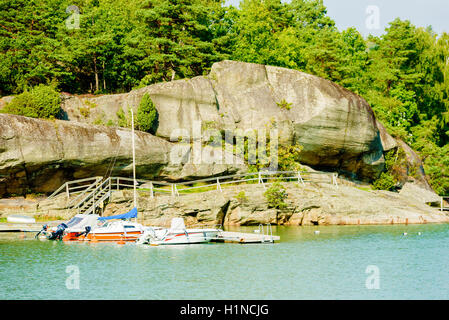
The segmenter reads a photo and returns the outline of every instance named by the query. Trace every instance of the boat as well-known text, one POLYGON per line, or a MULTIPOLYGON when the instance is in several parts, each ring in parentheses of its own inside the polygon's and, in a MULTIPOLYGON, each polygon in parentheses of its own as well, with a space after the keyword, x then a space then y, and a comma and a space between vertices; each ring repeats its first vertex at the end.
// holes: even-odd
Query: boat
POLYGON ((74 216, 71 220, 50 229, 45 224, 42 229, 36 236, 36 239, 41 234, 50 240, 77 241, 90 241, 94 242, 101 241, 110 241, 123 242, 135 241, 143 234, 145 227, 135 221, 130 221, 137 218, 138 213, 137 208, 136 183, 135 164, 134 122, 132 109, 132 142, 133 164, 134 198, 134 205, 133 209, 126 213, 114 216, 104 217, 94 214, 85 215, 81 214, 74 216))
POLYGON ((112 241, 117 242, 122 241, 126 242, 135 241, 143 234, 145 227, 139 223, 129 220, 137 217, 138 212, 136 206, 132 210, 127 213, 119 215, 106 217, 98 217, 96 227, 81 235, 72 234, 75 237, 68 237, 62 240, 71 241, 76 240, 79 241, 112 241))
POLYGON ((91 230, 96 227, 97 223, 98 215, 94 214, 84 215, 86 214, 77 214, 68 221, 60 224, 58 226, 49 228, 48 225, 44 225, 40 231, 35 235, 35 238, 45 239, 52 240, 64 240, 64 238, 68 239, 69 238, 74 239, 80 236, 80 235, 88 233, 91 230))
POLYGON ((186 229, 183 218, 173 218, 171 222, 170 228, 154 228, 148 227, 137 241, 138 244, 163 245, 192 244, 207 243, 216 238, 221 231, 220 229, 212 228, 208 228, 186 229))

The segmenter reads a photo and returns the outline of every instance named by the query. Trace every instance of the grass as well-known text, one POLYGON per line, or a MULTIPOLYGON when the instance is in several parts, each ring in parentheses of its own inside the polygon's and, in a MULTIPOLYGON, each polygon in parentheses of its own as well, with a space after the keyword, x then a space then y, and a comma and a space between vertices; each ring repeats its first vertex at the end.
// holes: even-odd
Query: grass
POLYGON ((372 188, 370 187, 357 187, 356 185, 355 189, 356 188, 363 191, 371 192, 372 190, 372 188))
POLYGON ((35 215, 34 217, 37 223, 38 222, 52 221, 59 220, 65 220, 64 218, 60 216, 42 215, 35 215))

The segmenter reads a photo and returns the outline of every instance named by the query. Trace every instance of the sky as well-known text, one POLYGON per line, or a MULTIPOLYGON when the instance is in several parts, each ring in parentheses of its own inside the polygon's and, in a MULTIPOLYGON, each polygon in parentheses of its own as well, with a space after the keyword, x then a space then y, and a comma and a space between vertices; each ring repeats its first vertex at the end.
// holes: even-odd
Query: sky
MULTIPOLYGON (((415 26, 422 27, 432 26, 432 29, 439 34, 443 32, 449 32, 449 0, 323 0, 324 3, 328 10, 328 14, 336 23, 338 29, 343 30, 349 27, 355 27, 364 37, 370 34, 378 36, 382 34, 389 23, 398 17, 404 20, 410 20, 415 26)), ((227 0, 227 4, 238 6, 240 0, 227 0)))

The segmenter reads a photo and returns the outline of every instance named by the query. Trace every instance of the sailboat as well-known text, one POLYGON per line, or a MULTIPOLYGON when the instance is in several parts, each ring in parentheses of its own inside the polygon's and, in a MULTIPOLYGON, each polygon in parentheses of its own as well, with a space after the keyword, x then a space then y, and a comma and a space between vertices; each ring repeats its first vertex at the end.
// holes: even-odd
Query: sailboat
MULTIPOLYGON (((95 224, 81 226, 85 230, 80 230, 79 226, 72 226, 71 228, 67 228, 64 233, 63 241, 90 241, 95 242, 99 241, 132 242, 137 240, 142 235, 146 228, 141 224, 136 222, 138 213, 137 208, 136 180, 135 159, 134 121, 133 113, 131 109, 132 123, 132 146, 133 168, 133 189, 134 193, 133 204, 134 205, 133 209, 126 213, 114 216, 102 217, 97 216, 95 224), (135 221, 131 221, 131 219, 135 219, 135 221)), ((85 219, 88 217, 79 217, 85 219)))

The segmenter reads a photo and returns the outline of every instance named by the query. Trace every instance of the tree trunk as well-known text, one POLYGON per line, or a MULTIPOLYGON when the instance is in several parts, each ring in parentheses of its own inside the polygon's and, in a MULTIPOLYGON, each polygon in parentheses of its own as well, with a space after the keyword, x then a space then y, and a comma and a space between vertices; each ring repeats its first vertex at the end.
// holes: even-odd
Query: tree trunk
POLYGON ((103 87, 104 91, 106 91, 106 87, 105 72, 105 63, 103 60, 103 87))
POLYGON ((95 81, 95 91, 98 92, 99 88, 99 77, 97 67, 97 63, 96 56, 94 56, 94 65, 95 81))

